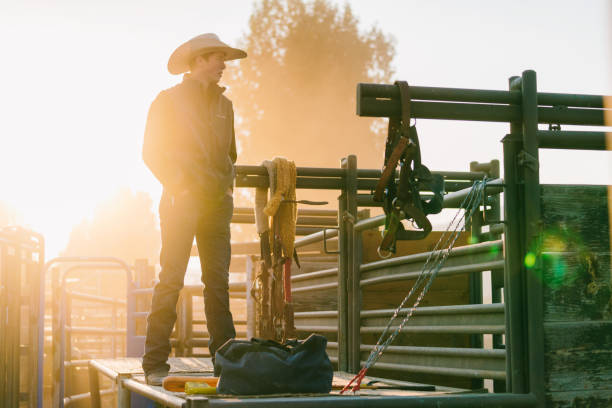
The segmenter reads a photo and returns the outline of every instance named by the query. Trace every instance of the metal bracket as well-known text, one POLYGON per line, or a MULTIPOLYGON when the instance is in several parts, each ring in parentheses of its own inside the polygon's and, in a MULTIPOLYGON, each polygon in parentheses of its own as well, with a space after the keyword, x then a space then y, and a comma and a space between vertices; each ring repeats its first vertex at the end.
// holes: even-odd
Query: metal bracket
POLYGON ((539 171, 539 161, 533 156, 524 150, 522 150, 518 155, 518 163, 520 166, 529 167, 532 171, 536 172, 539 171))
POLYGON ((335 254, 340 254, 340 251, 328 251, 327 246, 326 230, 329 229, 334 229, 339 230, 339 228, 324 228, 323 231, 323 245, 324 253, 328 254, 332 254, 337 255, 335 254))

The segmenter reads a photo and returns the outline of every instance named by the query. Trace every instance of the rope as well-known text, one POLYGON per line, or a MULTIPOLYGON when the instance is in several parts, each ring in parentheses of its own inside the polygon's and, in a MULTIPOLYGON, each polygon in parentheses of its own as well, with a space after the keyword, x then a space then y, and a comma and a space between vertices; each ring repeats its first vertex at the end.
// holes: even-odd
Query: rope
POLYGON ((430 288, 437 274, 450 254, 461 232, 460 226, 468 223, 480 205, 486 184, 486 179, 476 181, 469 193, 463 201, 455 215, 429 255, 415 283, 407 295, 396 309, 361 370, 342 390, 341 394, 350 388, 354 382, 353 392, 358 391, 361 383, 367 372, 380 358, 384 352, 402 330, 430 288), (388 335, 393 323, 409 299, 418 291, 422 285, 423 288, 406 315, 395 331, 388 335), (465 207, 465 211, 460 210, 465 207))

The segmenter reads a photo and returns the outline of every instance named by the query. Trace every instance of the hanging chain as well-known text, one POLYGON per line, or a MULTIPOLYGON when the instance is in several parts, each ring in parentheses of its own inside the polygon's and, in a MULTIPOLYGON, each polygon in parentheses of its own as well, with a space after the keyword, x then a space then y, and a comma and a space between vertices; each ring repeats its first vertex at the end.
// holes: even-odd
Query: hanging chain
POLYGON ((441 268, 450 254, 461 232, 461 226, 467 224, 479 207, 482 199, 486 184, 486 179, 475 182, 469 193, 463 201, 455 215, 429 255, 413 287, 395 310, 390 320, 382 333, 360 372, 342 389, 341 393, 345 392, 355 381, 355 385, 352 390, 357 391, 368 369, 374 365, 401 331, 411 317, 423 298, 427 293, 441 268), (387 336, 394 322, 409 299, 422 287, 423 287, 417 298, 400 324, 391 334, 387 336))

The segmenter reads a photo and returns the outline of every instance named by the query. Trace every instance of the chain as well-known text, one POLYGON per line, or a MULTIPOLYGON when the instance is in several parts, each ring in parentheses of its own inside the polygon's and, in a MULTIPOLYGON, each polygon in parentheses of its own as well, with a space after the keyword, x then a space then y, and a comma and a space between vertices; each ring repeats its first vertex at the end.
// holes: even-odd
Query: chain
POLYGON ((402 330, 430 288, 435 278, 450 254, 461 232, 460 226, 468 223, 480 205, 486 184, 486 180, 475 182, 469 193, 463 201, 455 215, 429 255, 415 283, 407 295, 395 310, 390 320, 382 333, 360 372, 345 386, 341 393, 347 390, 355 380, 356 383, 352 391, 357 391, 364 376, 369 368, 373 366, 380 358, 384 352, 402 330), (388 335, 392 325, 408 301, 422 286, 423 288, 417 298, 400 324, 392 333, 388 335))

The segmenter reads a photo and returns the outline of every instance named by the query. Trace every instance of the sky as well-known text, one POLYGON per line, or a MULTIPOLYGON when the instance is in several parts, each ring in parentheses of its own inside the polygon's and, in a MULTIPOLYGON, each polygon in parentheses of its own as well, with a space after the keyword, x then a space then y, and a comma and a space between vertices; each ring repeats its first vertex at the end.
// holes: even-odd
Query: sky
MULTIPOLYGON (((141 161, 141 148, 147 108, 157 93, 181 80, 165 71, 168 57, 179 44, 200 33, 213 32, 234 46, 247 30, 253 2, 236 0, 216 1, 175 0, 167 1, 4 0, 0 5, 0 45, 3 52, 0 74, 2 86, 0 93, 0 200, 17 209, 21 223, 46 235, 49 258, 64 248, 73 225, 92 215, 96 205, 123 187, 148 192, 157 203, 162 189, 141 161)), ((396 40, 395 79, 407 80, 411 85, 491 89, 507 89, 508 78, 530 68, 538 73, 538 90, 548 92, 612 94, 612 4, 609 0, 557 1, 430 0, 426 1, 354 0, 349 3, 364 30, 375 24, 396 40)), ((419 129, 424 161, 433 170, 468 170, 469 162, 501 159, 501 139, 508 131, 508 124, 419 120, 419 129)), ((541 181, 548 183, 612 184, 612 152, 541 151, 541 181)), ((368 146, 352 146, 348 154, 357 154, 368 146)), ((298 166, 308 166, 307 160, 296 160, 298 166)))

